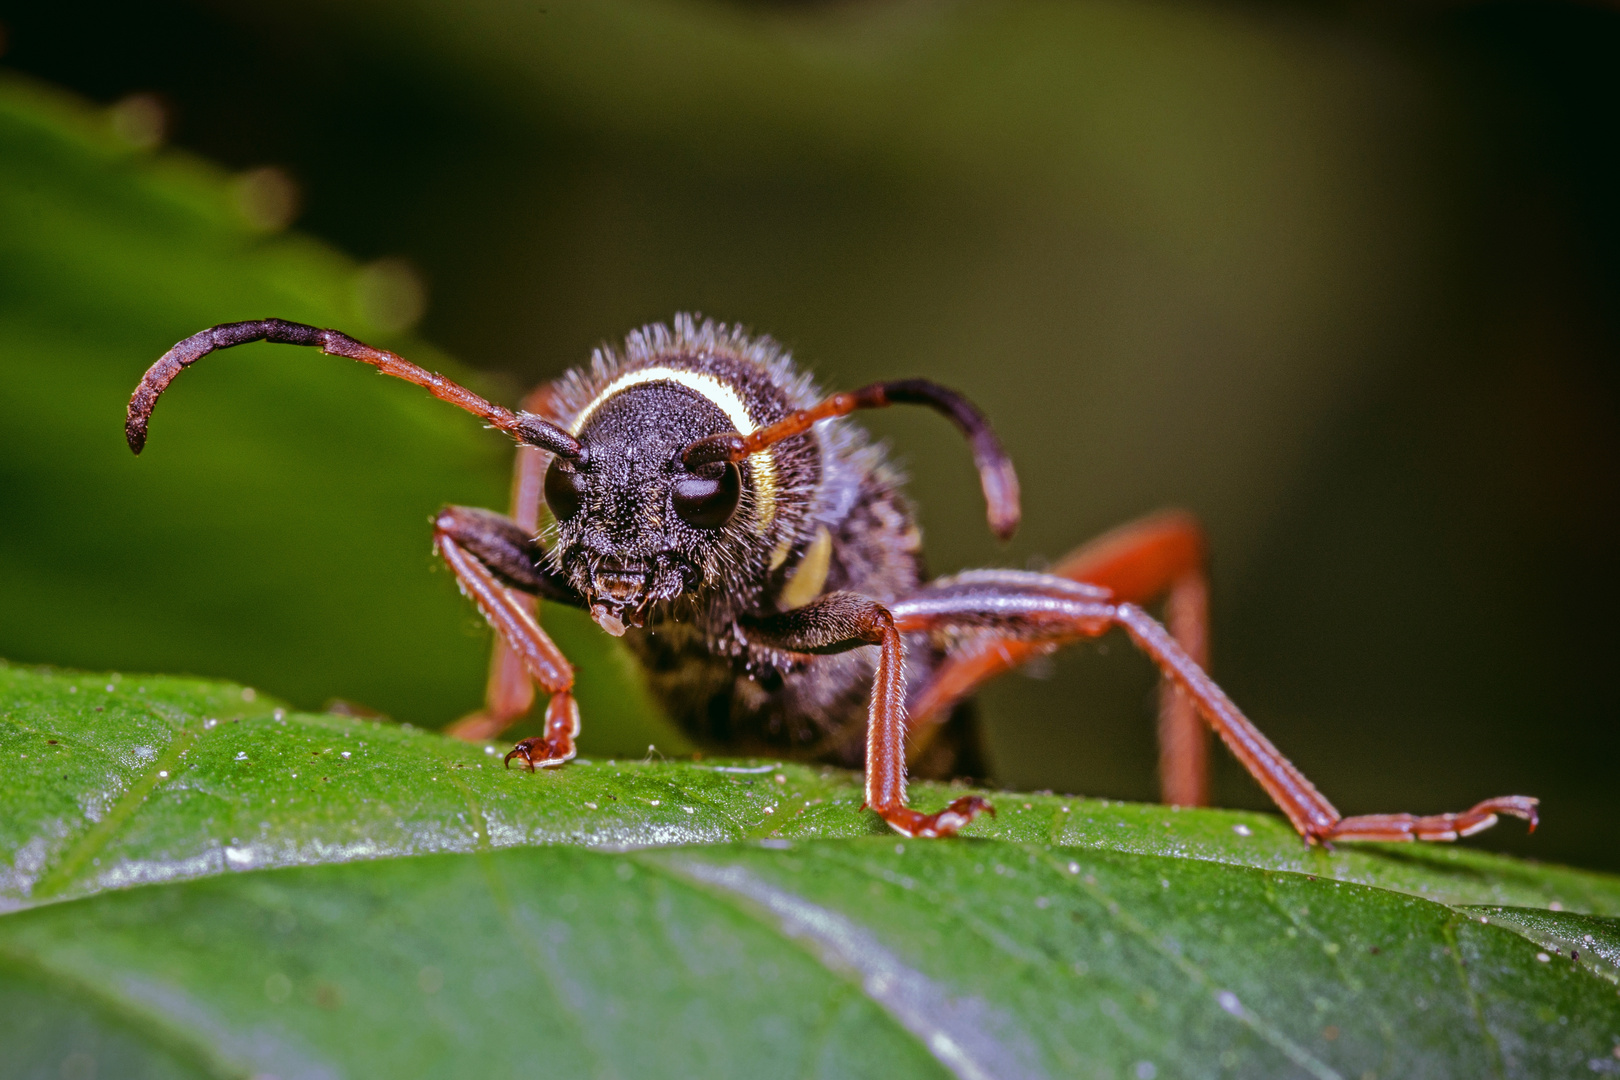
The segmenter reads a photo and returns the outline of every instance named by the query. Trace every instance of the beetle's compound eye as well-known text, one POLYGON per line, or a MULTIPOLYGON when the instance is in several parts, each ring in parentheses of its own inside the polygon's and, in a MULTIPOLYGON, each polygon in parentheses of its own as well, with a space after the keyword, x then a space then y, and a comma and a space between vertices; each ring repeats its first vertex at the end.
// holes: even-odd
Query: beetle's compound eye
POLYGON ((737 509, 741 492, 740 470, 736 464, 727 462, 715 462, 700 467, 695 472, 679 476, 673 483, 673 505, 678 516, 689 525, 704 529, 719 529, 729 521, 737 509))
POLYGON ((547 470, 544 482, 544 495, 547 505, 556 519, 560 522, 572 517, 581 509, 585 487, 585 479, 572 463, 566 462, 561 458, 555 458, 547 470))

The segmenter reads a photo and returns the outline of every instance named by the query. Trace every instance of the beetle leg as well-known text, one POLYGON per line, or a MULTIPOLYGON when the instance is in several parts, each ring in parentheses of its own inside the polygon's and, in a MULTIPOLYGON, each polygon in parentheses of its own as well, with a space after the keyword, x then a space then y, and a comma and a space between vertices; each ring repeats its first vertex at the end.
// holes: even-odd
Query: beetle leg
POLYGON ((1536 800, 1517 795, 1487 800, 1462 813, 1420 817, 1402 814, 1344 818, 1244 715, 1165 628, 1135 604, 1117 602, 1100 589, 1053 576, 1010 571, 985 571, 944 579, 889 607, 894 627, 899 633, 980 630, 1005 639, 1052 644, 1099 636, 1112 627, 1120 626, 1181 690, 1309 844, 1335 840, 1451 840, 1489 827, 1502 812, 1536 823, 1536 800))
POLYGON ((988 801, 976 796, 961 797, 939 812, 927 815, 906 805, 904 642, 889 611, 879 602, 852 592, 833 592, 792 611, 746 621, 750 639, 792 653, 831 654, 874 645, 880 648, 869 709, 866 757, 865 805, 881 816, 896 832, 909 837, 940 837, 952 835, 982 811, 994 812, 988 801))
MULTIPOLYGON (((445 729, 447 733, 473 742, 496 737, 529 711, 534 701, 534 684, 521 658, 500 635, 495 635, 483 709, 465 716, 445 729)), ((509 519, 529 536, 537 535, 539 527, 539 510, 543 497, 544 476, 552 456, 537 447, 519 445, 515 454, 509 519)), ((554 384, 545 384, 532 392, 522 403, 523 410, 551 419, 554 384)), ((534 597, 519 594, 513 598, 533 615, 537 614, 537 602, 534 597)))
MULTIPOLYGON (((474 602, 519 663, 526 679, 531 678, 551 695, 544 736, 523 740, 506 759, 519 755, 530 768, 560 764, 574 757, 579 714, 572 696, 573 668, 537 622, 529 592, 548 591, 556 586, 539 567, 536 543, 514 522, 491 512, 450 506, 437 515, 434 534, 435 547, 455 573, 459 586, 474 602)), ((476 715, 456 723, 450 733, 468 740, 480 740, 498 733, 497 720, 476 715)))
MULTIPOLYGON (((1183 651, 1202 669, 1209 671, 1207 547, 1199 521, 1188 512, 1171 510, 1151 515, 1109 532, 1067 555, 1052 572, 1070 579, 1098 584, 1110 589, 1117 600, 1144 605, 1164 596, 1164 622, 1183 651)), ((1210 735, 1191 699, 1169 678, 1161 679, 1158 730, 1161 800, 1169 805, 1206 806, 1210 800, 1210 735)))
MULTIPOLYGON (((1126 524, 1069 553, 1051 569, 1052 575, 1103 587, 1118 601, 1145 604, 1164 596, 1166 624, 1184 652, 1202 668, 1208 669, 1208 590, 1205 572, 1206 548, 1203 532, 1195 517, 1183 511, 1166 511, 1126 524)), ((920 750, 956 704, 983 683, 1053 648, 1050 643, 987 635, 949 654, 915 696, 910 718, 913 756, 920 750)), ((1171 805, 1207 805, 1209 801, 1209 734, 1191 700, 1167 677, 1161 683, 1159 731, 1161 799, 1171 805)))
POLYGON ((1364 815, 1341 819, 1330 831, 1320 834, 1319 839, 1326 841, 1404 841, 1415 840, 1448 841, 1475 834, 1497 824, 1499 813, 1526 819, 1532 832, 1538 823, 1537 799, 1523 796, 1507 796, 1485 800, 1464 812, 1422 816, 1407 814, 1364 815))
MULTIPOLYGON (((497 634, 492 650, 483 708, 462 717, 443 729, 446 735, 472 742, 480 742, 497 737, 530 711, 534 700, 534 683, 523 663, 522 657, 497 634)), ((517 594, 512 598, 533 615, 537 614, 537 604, 534 597, 517 594)))

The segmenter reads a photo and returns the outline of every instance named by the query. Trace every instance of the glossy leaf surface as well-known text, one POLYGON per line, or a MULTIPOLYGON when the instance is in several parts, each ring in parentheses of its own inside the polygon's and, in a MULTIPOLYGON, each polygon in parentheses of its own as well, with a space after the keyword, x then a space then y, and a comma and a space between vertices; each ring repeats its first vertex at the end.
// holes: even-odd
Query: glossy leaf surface
MULTIPOLYGON (((0 1041, 31 1069, 63 1068, 64 1053, 123 1063, 119 1075, 554 1075, 1071 1076, 1541 1076, 1609 1066, 1620 1016, 1615 970, 1620 881, 1438 845, 1307 852, 1280 819, 1250 813, 1172 810, 1047 795, 993 794, 1000 812, 954 842, 901 842, 860 809, 857 777, 777 762, 583 762, 535 775, 500 768, 497 754, 405 727, 348 717, 292 713, 230 684, 31 670, 0 668, 0 846, 6 914, 0 925, 0 1041), (1548 947, 1592 935, 1585 954, 1548 947)), ((938 806, 957 789, 919 784, 917 803, 938 806)))

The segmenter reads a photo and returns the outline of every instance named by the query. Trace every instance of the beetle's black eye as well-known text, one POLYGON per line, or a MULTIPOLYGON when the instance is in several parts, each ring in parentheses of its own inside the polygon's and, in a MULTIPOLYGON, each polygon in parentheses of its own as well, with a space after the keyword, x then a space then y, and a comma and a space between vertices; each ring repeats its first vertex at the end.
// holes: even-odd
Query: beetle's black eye
POLYGON ((725 462, 704 465, 695 472, 678 477, 673 483, 673 501, 676 512, 682 520, 695 527, 706 529, 719 529, 729 521, 737 509, 741 491, 740 472, 736 464, 725 462))
POLYGON ((574 516, 581 508, 585 486, 585 478, 571 464, 567 464, 560 458, 555 458, 548 469, 544 482, 544 498, 555 518, 560 522, 574 516))

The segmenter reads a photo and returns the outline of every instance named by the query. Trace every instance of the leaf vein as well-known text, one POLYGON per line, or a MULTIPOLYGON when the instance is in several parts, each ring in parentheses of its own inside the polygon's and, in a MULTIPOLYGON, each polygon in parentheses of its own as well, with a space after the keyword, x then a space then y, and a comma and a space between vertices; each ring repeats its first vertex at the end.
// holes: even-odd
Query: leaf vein
POLYGON ((181 725, 170 743, 145 772, 139 774, 101 821, 97 822, 63 853, 56 863, 42 874, 33 893, 40 898, 52 897, 71 885, 73 878, 85 863, 106 847, 135 814, 165 774, 178 775, 183 756, 199 742, 204 732, 200 724, 192 724, 199 718, 187 715, 180 718, 164 717, 181 725))

